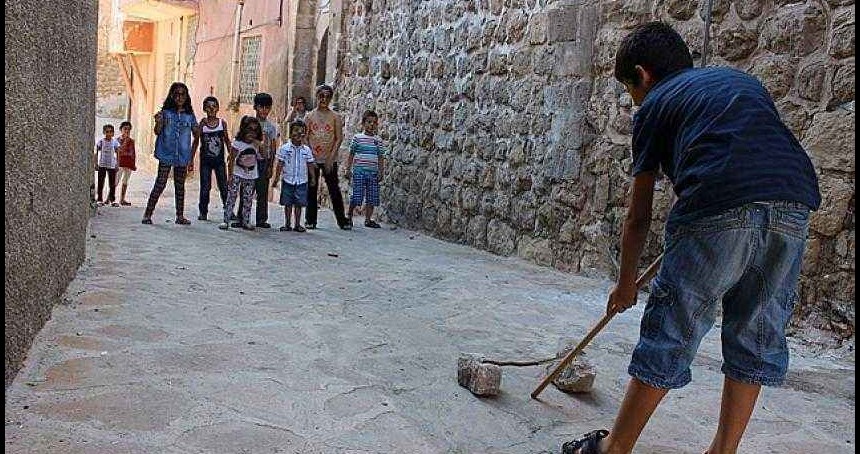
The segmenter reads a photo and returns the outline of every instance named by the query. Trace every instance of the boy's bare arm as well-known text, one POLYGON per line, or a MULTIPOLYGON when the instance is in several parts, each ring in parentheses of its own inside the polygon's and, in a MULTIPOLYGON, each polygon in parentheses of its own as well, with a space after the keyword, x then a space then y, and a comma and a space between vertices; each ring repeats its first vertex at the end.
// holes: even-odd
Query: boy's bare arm
POLYGON ((332 149, 330 152, 329 159, 327 159, 327 163, 329 162, 336 163, 338 159, 338 152, 342 143, 343 138, 342 129, 342 124, 340 115, 334 113, 334 134, 333 138, 332 149))
POLYGON ((350 173, 354 160, 354 155, 350 152, 347 158, 344 170, 348 175, 350 173))
POLYGON ((277 187, 279 182, 283 167, 284 166, 283 161, 279 160, 278 159, 274 174, 274 180, 272 184, 273 188, 277 187))
POLYGON ((310 186, 314 186, 315 184, 314 162, 310 161, 311 162, 307 162, 308 174, 308 181, 310 186))
POLYGON ((223 142, 226 150, 230 150, 232 146, 232 142, 229 135, 229 131, 228 126, 225 120, 221 119, 223 129, 222 134, 223 138, 223 142))
POLYGON ((622 312, 635 304, 638 291, 635 282, 637 277, 638 263, 646 241, 651 221, 654 185, 656 178, 656 172, 651 171, 641 173, 634 178, 631 190, 630 203, 626 217, 624 221, 621 242, 621 261, 617 284, 611 293, 607 306, 607 312, 615 311, 622 312))
POLYGON ((227 175, 228 181, 232 176, 235 162, 236 154, 236 149, 231 147, 229 150, 227 162, 227 175))
POLYGON ((199 144, 200 134, 200 126, 196 123, 192 128, 193 141, 191 147, 191 158, 189 162, 187 170, 190 172, 194 170, 194 161, 199 144))
POLYGON ((163 126, 163 111, 160 110, 160 111, 156 113, 154 117, 155 119, 155 123, 153 131, 155 135, 159 135, 162 130, 163 126))

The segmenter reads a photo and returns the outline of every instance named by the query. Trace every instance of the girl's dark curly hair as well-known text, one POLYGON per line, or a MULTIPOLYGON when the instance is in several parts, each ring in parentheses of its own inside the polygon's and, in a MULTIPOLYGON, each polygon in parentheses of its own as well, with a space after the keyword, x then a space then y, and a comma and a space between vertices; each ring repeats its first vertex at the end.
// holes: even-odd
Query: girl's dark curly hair
POLYGON ((162 110, 170 110, 179 111, 178 106, 174 98, 174 91, 179 88, 183 88, 186 94, 183 109, 184 112, 194 115, 193 109, 190 98, 190 93, 187 86, 181 82, 173 82, 169 88, 167 96, 162 106, 162 110))
POLYGON ((256 125, 256 129, 255 138, 258 140, 262 140, 263 136, 262 128, 259 121, 256 117, 247 115, 242 117, 238 131, 235 138, 237 140, 244 141, 246 135, 249 131, 251 125, 256 125))

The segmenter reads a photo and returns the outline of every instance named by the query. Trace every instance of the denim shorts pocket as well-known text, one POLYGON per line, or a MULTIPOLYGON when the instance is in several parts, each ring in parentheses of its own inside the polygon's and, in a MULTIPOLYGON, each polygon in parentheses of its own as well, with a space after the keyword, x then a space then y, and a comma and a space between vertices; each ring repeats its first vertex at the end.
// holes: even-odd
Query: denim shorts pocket
POLYGON ((810 213, 808 209, 804 208, 778 208, 776 219, 779 225, 779 229, 787 233, 803 238, 807 237, 810 218, 810 213))
POLYGON ((651 285, 650 292, 642 318, 641 325, 642 336, 651 338, 658 333, 662 331, 665 319, 676 299, 674 289, 672 286, 656 278, 651 285))

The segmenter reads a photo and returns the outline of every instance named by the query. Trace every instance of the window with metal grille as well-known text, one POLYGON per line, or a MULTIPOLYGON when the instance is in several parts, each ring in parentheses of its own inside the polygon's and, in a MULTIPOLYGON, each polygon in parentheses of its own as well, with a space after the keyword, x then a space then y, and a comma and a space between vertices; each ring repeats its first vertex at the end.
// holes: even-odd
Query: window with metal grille
POLYGON ((260 36, 243 38, 241 44, 241 59, 239 89, 239 97, 241 103, 252 104, 254 95, 259 91, 259 70, 261 39, 260 36))

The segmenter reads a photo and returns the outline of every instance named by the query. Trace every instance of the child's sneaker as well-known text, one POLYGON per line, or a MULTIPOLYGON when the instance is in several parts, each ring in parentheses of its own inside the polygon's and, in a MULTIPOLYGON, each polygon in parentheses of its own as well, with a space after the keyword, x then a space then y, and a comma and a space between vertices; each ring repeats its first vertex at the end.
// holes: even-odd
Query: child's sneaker
POLYGON ((228 230, 229 228, 229 224, 226 222, 224 222, 218 225, 218 227, 219 229, 224 230, 228 230))
POLYGON ((125 201, 121 201, 120 204, 122 206, 130 206, 133 205, 129 202, 125 201))
POLYGON ((306 229, 301 226, 302 225, 297 225, 293 230, 296 232, 301 233, 306 232, 306 229))
POLYGON ((112 202, 111 205, 113 207, 118 207, 120 206, 119 203, 115 202, 112 202))
MULTIPOLYGON (((289 225, 285 225, 281 227, 280 226, 279 231, 283 232, 287 232, 293 230, 289 225)), ((300 227, 301 226, 298 226, 297 225, 296 230, 297 232, 300 227)))
POLYGON ((201 221, 206 221, 207 219, 207 214, 200 214, 197 219, 201 221))
POLYGON ((381 226, 379 224, 372 220, 366 220, 365 223, 365 227, 372 228, 380 228, 381 226))

